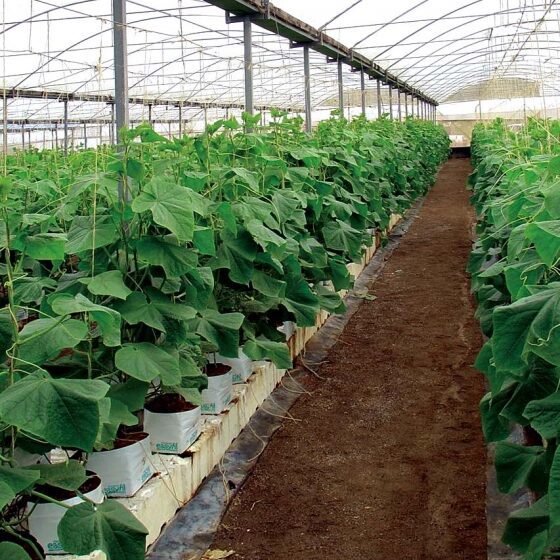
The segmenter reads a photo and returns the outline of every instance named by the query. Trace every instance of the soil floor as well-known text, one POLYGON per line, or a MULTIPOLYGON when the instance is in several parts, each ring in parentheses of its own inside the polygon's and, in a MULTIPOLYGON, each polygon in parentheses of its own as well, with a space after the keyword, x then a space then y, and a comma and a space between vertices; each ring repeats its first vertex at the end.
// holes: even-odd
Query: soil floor
POLYGON ((274 437, 247 482, 234 499, 220 527, 212 549, 234 550, 233 560, 482 560, 486 558, 485 477, 485 454, 478 416, 478 403, 483 393, 483 378, 470 367, 482 342, 465 271, 474 221, 465 184, 471 166, 468 159, 452 159, 442 167, 437 182, 413 224, 369 291, 377 299, 363 302, 318 372, 327 380, 313 380, 290 412, 297 421, 287 421, 274 437))

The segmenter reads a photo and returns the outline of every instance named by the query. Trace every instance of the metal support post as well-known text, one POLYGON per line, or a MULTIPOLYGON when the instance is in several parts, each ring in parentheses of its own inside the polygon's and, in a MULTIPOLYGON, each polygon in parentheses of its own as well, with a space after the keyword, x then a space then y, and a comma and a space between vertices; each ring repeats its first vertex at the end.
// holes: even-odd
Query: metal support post
POLYGON ((3 106, 3 152, 4 156, 7 156, 8 150, 8 126, 7 122, 8 118, 8 105, 6 93, 4 89, 3 106))
POLYGON ((32 147, 31 136, 31 129, 28 129, 28 147, 30 148, 32 147))
POLYGON ((115 105, 111 103, 111 124, 109 128, 109 143, 111 144, 115 144, 115 105))
POLYGON ((393 120, 393 112, 392 93, 392 86, 393 85, 389 84, 389 115, 391 120, 393 120))
POLYGON ((243 19, 244 45, 244 72, 245 94, 245 110, 248 114, 253 115, 254 111, 253 86, 253 73, 252 50, 252 25, 251 18, 248 16, 243 19))
POLYGON ((381 82, 378 78, 377 81, 377 100, 378 118, 380 118, 382 114, 382 107, 381 86, 381 82))
POLYGON ((311 133, 312 131, 312 116, 311 95, 310 70, 309 45, 303 45, 304 78, 305 110, 305 128, 306 132, 311 133))
POLYGON ((179 127, 179 137, 182 137, 183 123, 183 119, 182 110, 183 108, 182 103, 179 103, 178 109, 179 127))
POLYGON ((152 125, 152 104, 148 104, 148 121, 150 125, 151 127, 152 125))
POLYGON ((59 145, 58 138, 58 123, 55 123, 55 129, 54 142, 55 140, 54 148, 57 149, 58 149, 59 145))
POLYGON ((22 149, 25 150, 25 127, 22 123, 21 129, 21 133, 22 149))
POLYGON ((337 62, 338 70, 338 91, 339 103, 340 117, 343 118, 344 116, 344 97, 343 74, 343 67, 342 60, 339 59, 337 62))
POLYGON ((404 95, 405 114, 405 120, 408 116, 408 94, 406 91, 404 95))
MULTIPOLYGON (((118 143, 118 131, 129 126, 128 87, 127 39, 126 28, 127 19, 126 16, 126 0, 113 0, 113 39, 114 49, 115 101, 113 107, 116 114, 116 126, 117 134, 113 133, 113 143, 118 143)), ((124 196, 121 185, 119 188, 119 198, 122 200, 124 196)))
POLYGON ((360 76, 361 98, 361 106, 362 114, 365 118, 366 112, 366 99, 365 78, 365 74, 362 68, 360 71, 360 76))
POLYGON ((398 118, 399 122, 402 122, 402 118, 401 99, 401 93, 400 89, 397 88, 397 93, 398 113, 398 118))
POLYGON ((68 133, 68 101, 66 98, 64 101, 64 124, 63 122, 64 128, 64 154, 67 155, 68 153, 68 140, 69 142, 68 133))
POLYGON ((83 125, 84 143, 84 148, 87 149, 88 147, 87 127, 87 125, 84 121, 83 125))

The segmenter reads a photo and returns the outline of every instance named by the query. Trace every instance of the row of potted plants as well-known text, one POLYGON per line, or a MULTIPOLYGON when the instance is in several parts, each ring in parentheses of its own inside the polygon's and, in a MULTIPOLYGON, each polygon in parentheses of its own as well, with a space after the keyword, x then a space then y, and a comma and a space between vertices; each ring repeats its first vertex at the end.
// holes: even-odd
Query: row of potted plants
POLYGON ((560 295, 560 121, 530 120, 524 128, 514 133, 502 119, 486 126, 479 125, 473 135, 473 161, 476 169, 470 179, 473 195, 472 199, 478 214, 478 240, 471 255, 469 269, 478 305, 477 315, 487 340, 478 357, 476 367, 487 377, 489 390, 480 403, 482 423, 486 440, 495 444, 495 464, 499 491, 506 493, 528 492, 530 505, 510 514, 502 540, 528 560, 558 556, 560 512, 560 454, 557 443, 560 430, 559 354, 560 295), (511 437, 512 432, 523 432, 523 441, 511 437))
POLYGON ((102 148, 63 155, 57 152, 21 152, 7 158, 5 175, 0 180, 0 222, 1 274, 0 348, 3 358, 0 373, 0 502, 3 537, 0 552, 16 558, 37 558, 64 550, 78 555, 102 548, 112 560, 143 558, 146 529, 118 502, 102 496, 131 496, 154 472, 150 453, 181 453, 198 437, 201 413, 219 413, 231 398, 232 380, 245 381, 254 361, 269 360, 281 369, 292 366, 285 338, 291 324, 312 326, 320 309, 336 313, 344 308, 338 291, 352 285, 346 264, 361 259, 363 247, 372 241, 368 229, 384 230, 392 213, 400 212, 428 189, 450 145, 444 130, 430 123, 330 119, 311 136, 301 132, 301 121, 278 112, 269 127, 259 128, 258 117, 245 116, 245 124, 256 131, 245 134, 236 119, 216 122, 197 138, 164 139, 146 125, 121 131, 119 151, 102 148), (46 509, 58 512, 58 521, 43 521, 46 509))

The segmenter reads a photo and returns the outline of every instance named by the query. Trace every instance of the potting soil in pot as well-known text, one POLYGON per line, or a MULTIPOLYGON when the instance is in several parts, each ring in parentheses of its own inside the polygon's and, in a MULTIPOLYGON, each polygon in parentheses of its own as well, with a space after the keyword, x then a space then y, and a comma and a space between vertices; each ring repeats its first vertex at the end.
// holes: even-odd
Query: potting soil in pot
MULTIPOLYGON (((63 554, 65 553, 60 542, 57 531, 58 525, 67 510, 62 506, 47 502, 40 502, 36 504, 28 504, 28 511, 33 510, 29 516, 28 521, 29 531, 37 540, 47 554, 63 554)), ((90 500, 99 504, 103 502, 104 498, 103 487, 99 476, 92 476, 79 490, 90 500)), ((53 489, 57 492, 50 496, 70 506, 76 505, 84 501, 81 497, 74 495, 70 492, 58 489, 53 489), (64 495, 70 495, 68 498, 64 499, 64 495)), ((46 490, 45 493, 52 494, 51 491, 46 490)))
POLYGON ((186 402, 180 395, 172 394, 163 394, 148 403, 144 411, 144 429, 150 436, 151 447, 154 452, 174 454, 185 452, 196 440, 200 434, 201 408, 186 402))
POLYGON ((233 386, 231 368, 223 364, 212 364, 207 366, 208 384, 208 388, 202 391, 202 414, 218 414, 222 412, 231 401, 233 390, 233 386))
POLYGON ((86 466, 100 475, 103 483, 103 488, 107 496, 114 497, 129 497, 134 495, 141 487, 155 472, 151 456, 150 438, 147 433, 128 434, 125 438, 116 441, 114 450, 95 452, 90 455, 86 466))
POLYGON ((238 354, 238 358, 231 358, 223 356, 217 353, 212 353, 208 355, 209 363, 216 363, 228 365, 231 369, 232 379, 233 384, 243 383, 251 376, 253 369, 253 363, 251 359, 243 353, 241 347, 238 354))

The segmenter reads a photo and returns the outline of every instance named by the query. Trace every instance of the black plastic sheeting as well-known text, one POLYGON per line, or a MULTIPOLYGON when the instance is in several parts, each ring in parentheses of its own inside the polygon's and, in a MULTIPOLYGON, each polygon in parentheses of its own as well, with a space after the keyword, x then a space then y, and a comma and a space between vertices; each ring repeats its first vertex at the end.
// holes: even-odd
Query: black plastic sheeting
MULTIPOLYGON (((226 452, 222 460, 201 485, 193 498, 181 509, 152 546, 147 556, 148 560, 199 560, 211 546, 222 518, 232 498, 241 487, 256 464, 259 457, 274 434, 289 417, 289 410, 303 391, 301 383, 313 374, 304 368, 299 368, 288 373, 279 385, 264 402, 226 452)), ((378 277, 387 261, 418 214, 423 202, 422 198, 407 212, 407 216, 391 232, 384 247, 379 249, 356 281, 353 289, 345 298, 347 310, 344 314, 331 316, 324 325, 306 345, 304 363, 312 369, 320 366, 363 300, 368 288, 378 277)))

